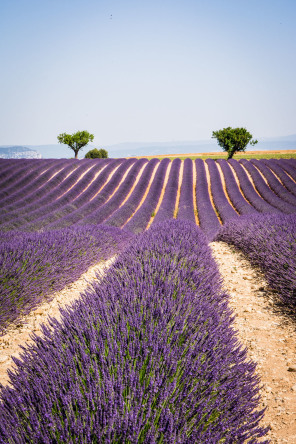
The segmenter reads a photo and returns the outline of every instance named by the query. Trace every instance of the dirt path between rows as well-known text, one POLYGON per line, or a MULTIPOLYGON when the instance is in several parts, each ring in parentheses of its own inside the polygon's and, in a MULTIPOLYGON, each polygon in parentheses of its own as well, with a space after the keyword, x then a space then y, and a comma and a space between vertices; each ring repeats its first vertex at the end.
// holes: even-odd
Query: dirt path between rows
POLYGON ((40 327, 42 323, 47 324, 48 315, 60 320, 60 309, 70 304, 80 297, 80 294, 85 291, 88 286, 96 279, 96 275, 104 274, 111 264, 114 259, 109 260, 91 267, 78 280, 67 286, 62 290, 55 293, 50 302, 45 302, 29 314, 23 318, 21 324, 12 324, 7 330, 6 334, 0 337, 0 383, 4 385, 9 383, 9 378, 6 370, 13 368, 13 362, 12 357, 18 357, 22 351, 19 346, 32 343, 30 336, 33 332, 38 335, 42 335, 40 327))
MULTIPOLYGON (((268 407, 261 425, 272 427, 268 435, 271 444, 284 443, 296 443, 296 327, 291 321, 277 310, 274 301, 274 294, 269 290, 262 274, 252 268, 242 254, 235 251, 233 247, 221 242, 214 242, 210 245, 224 281, 224 286, 230 296, 230 305, 236 315, 235 324, 240 342, 248 347, 248 356, 257 363, 257 370, 263 386, 261 390, 261 407, 268 407)), ((40 324, 45 323, 48 315, 60 318, 59 308, 69 304, 77 298, 96 277, 97 272, 104 273, 113 260, 103 263, 90 268, 80 279, 56 294, 51 303, 45 303, 39 307, 32 313, 26 317, 23 325, 10 327, 5 336, 0 337, 0 381, 3 385, 10 382, 6 371, 13 366, 12 356, 19 356, 20 346, 33 341, 29 338, 31 333, 41 334, 40 324)))
POLYGON ((261 425, 272 427, 268 436, 271 443, 296 443, 296 327, 291 320, 279 312, 274 300, 275 296, 273 292, 269 290, 262 274, 253 268, 243 255, 230 246, 222 242, 212 242, 210 245, 224 281, 224 286, 230 296, 230 305, 236 316, 234 325, 238 332, 238 338, 248 349, 248 357, 257 363, 257 372, 263 385, 261 392, 261 407, 268 407, 261 425))

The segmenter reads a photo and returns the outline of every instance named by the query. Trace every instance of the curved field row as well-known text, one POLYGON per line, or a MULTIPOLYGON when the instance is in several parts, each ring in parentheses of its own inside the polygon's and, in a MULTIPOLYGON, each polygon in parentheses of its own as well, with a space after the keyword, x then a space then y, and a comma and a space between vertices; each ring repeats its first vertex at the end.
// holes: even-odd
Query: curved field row
POLYGON ((209 159, 205 161, 198 159, 194 161, 187 159, 182 163, 178 158, 171 162, 167 159, 159 160, 136 159, 60 160, 41 160, 14 161, 0 162, 0 206, 1 210, 0 223, 0 230, 6 231, 15 229, 29 231, 49 230, 68 227, 73 225, 98 224, 102 223, 124 228, 134 233, 142 232, 151 225, 173 218, 190 220, 198 224, 211 240, 221 225, 241 215, 261 213, 283 213, 290 214, 296 212, 296 171, 293 164, 285 160, 218 160, 209 159))
POLYGON ((10 324, 21 325, 23 317, 94 264, 118 255, 104 278, 90 287, 75 304, 63 310, 61 323, 51 317, 50 323, 17 360, 15 374, 9 373, 11 386, 0 387, 0 442, 112 442, 259 442, 263 441, 268 429, 260 424, 264 411, 259 405, 260 385, 254 363, 247 358, 247 350, 242 348, 232 327, 232 313, 228 306, 228 296, 221 285, 221 278, 208 245, 208 240, 221 239, 242 249, 253 263, 265 273, 269 287, 277 291, 285 304, 295 308, 295 280, 296 164, 285 161, 208 160, 152 159, 119 159, 0 162, 0 264, 0 336, 10 324))

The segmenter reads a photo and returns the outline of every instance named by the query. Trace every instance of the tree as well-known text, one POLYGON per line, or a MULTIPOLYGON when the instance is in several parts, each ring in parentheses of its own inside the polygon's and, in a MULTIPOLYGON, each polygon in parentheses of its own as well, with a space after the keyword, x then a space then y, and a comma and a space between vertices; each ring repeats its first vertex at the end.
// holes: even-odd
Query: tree
POLYGON ((249 142, 251 146, 259 142, 256 140, 252 140, 252 135, 244 128, 235 128, 227 127, 217 131, 213 131, 212 138, 216 138, 219 145, 224 151, 228 152, 228 158, 227 160, 232 158, 236 151, 245 151, 246 148, 249 142))
POLYGON ((94 139, 94 135, 89 133, 88 131, 77 131, 77 132, 71 135, 66 133, 63 133, 57 136, 59 143, 62 143, 67 145, 74 151, 75 155, 75 159, 77 159, 79 150, 81 149, 94 139))
POLYGON ((93 158, 91 159, 98 158, 108 158, 108 152, 104 149, 103 148, 98 150, 98 149, 94 148, 96 149, 91 150, 86 153, 85 158, 93 158))

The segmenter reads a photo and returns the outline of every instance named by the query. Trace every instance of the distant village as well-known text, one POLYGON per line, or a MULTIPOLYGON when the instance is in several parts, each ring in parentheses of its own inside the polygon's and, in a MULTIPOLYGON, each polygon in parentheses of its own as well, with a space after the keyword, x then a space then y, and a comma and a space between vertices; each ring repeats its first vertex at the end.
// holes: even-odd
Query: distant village
POLYGON ((12 159, 10 158, 19 159, 25 158, 28 159, 41 159, 42 155, 38 152, 27 147, 23 146, 9 146, 5 147, 0 147, 0 158, 5 159, 12 159))

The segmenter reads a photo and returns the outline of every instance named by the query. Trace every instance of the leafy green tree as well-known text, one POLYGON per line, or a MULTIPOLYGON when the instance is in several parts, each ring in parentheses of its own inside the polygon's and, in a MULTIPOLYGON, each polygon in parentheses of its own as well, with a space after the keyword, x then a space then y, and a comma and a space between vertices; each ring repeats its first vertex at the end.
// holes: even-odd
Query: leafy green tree
POLYGON ((75 155, 75 159, 77 159, 79 150, 81 149, 94 139, 94 135, 89 133, 88 131, 77 131, 77 132, 71 135, 66 133, 63 133, 57 136, 59 143, 62 143, 67 145, 74 151, 75 155))
POLYGON ((217 131, 213 131, 212 138, 216 138, 219 145, 224 151, 228 152, 228 159, 231 159, 235 153, 235 152, 240 151, 245 151, 246 147, 250 142, 250 145, 254 145, 259 141, 255 140, 252 140, 252 135, 244 128, 234 128, 228 127, 217 131))
POLYGON ((98 150, 99 149, 95 149, 97 148, 91 150, 86 153, 85 158, 90 158, 94 159, 95 158, 108 158, 108 152, 104 149, 103 148, 98 150))

